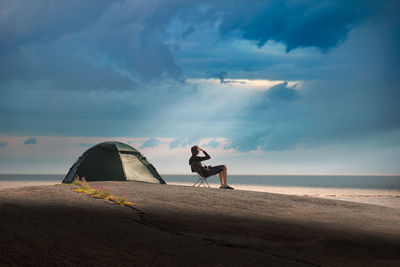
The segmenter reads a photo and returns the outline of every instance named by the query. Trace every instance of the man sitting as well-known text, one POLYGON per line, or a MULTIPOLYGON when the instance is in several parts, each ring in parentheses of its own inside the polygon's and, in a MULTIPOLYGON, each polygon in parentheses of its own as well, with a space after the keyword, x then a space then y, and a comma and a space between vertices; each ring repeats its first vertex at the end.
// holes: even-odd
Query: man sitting
POLYGON ((219 174, 220 181, 221 185, 220 188, 223 189, 233 189, 233 188, 227 185, 227 169, 225 165, 212 166, 204 167, 201 163, 201 161, 207 160, 211 158, 206 151, 205 151, 198 146, 197 145, 192 147, 191 148, 192 157, 189 159, 189 163, 191 167, 192 172, 198 172, 202 177, 206 178, 214 175, 219 174), (201 151, 203 152, 205 156, 203 157, 198 156, 199 152, 201 151))

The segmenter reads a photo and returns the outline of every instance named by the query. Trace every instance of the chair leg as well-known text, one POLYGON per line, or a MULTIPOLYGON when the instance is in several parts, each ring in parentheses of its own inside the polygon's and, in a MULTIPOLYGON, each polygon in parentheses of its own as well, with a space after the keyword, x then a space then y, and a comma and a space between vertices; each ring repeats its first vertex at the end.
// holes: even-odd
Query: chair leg
POLYGON ((200 186, 200 183, 199 183, 200 182, 200 179, 199 179, 195 182, 195 184, 193 184, 193 187, 195 187, 197 185, 197 186, 200 186), (199 184, 198 183, 199 183, 199 184), (198 184, 198 185, 197 184, 198 184))
POLYGON ((193 185, 193 187, 197 187, 195 186, 200 187, 202 184, 204 188, 205 187, 211 188, 208 183, 206 179, 204 178, 198 178, 198 179, 193 185))
POLYGON ((202 184, 204 188, 205 187, 204 183, 204 179, 201 179, 199 186, 199 188, 202 184))
POLYGON ((202 178, 204 179, 201 179, 200 185, 198 186, 203 185, 203 187, 207 187, 210 188, 210 187, 206 179, 202 178))

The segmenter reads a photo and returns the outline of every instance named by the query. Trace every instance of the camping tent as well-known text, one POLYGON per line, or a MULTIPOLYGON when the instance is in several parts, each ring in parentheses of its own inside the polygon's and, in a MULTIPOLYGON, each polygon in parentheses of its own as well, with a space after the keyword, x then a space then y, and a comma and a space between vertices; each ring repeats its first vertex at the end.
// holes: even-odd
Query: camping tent
POLYGON ((81 177, 85 177, 87 181, 121 181, 128 180, 165 184, 165 182, 158 173, 154 166, 148 162, 144 156, 138 151, 132 147, 126 144, 118 142, 103 142, 92 147, 85 151, 77 160, 70 169, 63 181, 63 183, 71 183, 76 175, 81 177))

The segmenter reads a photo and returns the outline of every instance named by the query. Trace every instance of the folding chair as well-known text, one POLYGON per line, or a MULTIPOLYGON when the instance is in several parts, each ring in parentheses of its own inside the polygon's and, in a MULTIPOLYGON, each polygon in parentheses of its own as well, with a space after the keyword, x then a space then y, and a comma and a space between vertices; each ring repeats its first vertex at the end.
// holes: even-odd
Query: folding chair
POLYGON ((200 162, 195 162, 191 164, 192 169, 196 172, 195 173, 193 176, 194 180, 196 181, 194 185, 193 183, 193 187, 198 186, 196 187, 200 187, 202 185, 205 187, 210 187, 207 181, 208 176, 207 178, 202 172, 202 166, 200 162))
POLYGON ((206 184, 209 189, 210 187, 207 181, 207 178, 203 177, 198 173, 196 172, 193 176, 194 180, 196 180, 195 184, 193 184, 193 186, 194 188, 197 184, 197 187, 200 187, 202 184, 205 188, 206 186, 206 184))

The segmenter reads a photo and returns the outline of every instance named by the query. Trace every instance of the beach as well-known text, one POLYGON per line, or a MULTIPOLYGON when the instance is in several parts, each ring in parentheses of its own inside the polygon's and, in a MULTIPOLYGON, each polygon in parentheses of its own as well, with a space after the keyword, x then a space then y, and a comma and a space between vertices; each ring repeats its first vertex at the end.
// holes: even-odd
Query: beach
MULTIPOLYGON (((301 196, 339 200, 377 205, 400 209, 400 176, 384 176, 380 175, 374 176, 314 176, 310 175, 306 176, 286 175, 229 175, 229 182, 233 187, 239 190, 262 192, 301 196)), ((38 174, 0 174, 0 190, 8 188, 41 185, 51 185, 60 183, 65 175, 61 174, 42 175, 38 174)), ((194 182, 193 175, 162 175, 169 185, 191 186, 194 182)), ((208 179, 209 184, 213 188, 219 188, 218 177, 216 176, 208 179)))
POLYGON ((59 183, 59 181, 0 181, 0 190, 11 188, 23 187, 30 186, 50 185, 53 185, 59 183))
MULTIPOLYGON (((349 188, 334 188, 312 187, 300 187, 270 186, 239 184, 235 184, 233 188, 240 190, 271 193, 302 196, 346 201, 378 205, 400 209, 400 191, 396 189, 371 189, 349 188)), ((176 185, 191 186, 191 183, 176 183, 172 182, 171 185, 176 185)), ((210 183, 211 188, 218 188, 220 184, 210 183)))
POLYGON ((131 207, 116 205, 111 202, 72 191, 75 186, 63 185, 49 185, 2 189, 0 195, 1 228, 0 239, 0 261, 6 266, 61 265, 65 266, 84 265, 89 266, 124 265, 152 266, 310 266, 400 266, 400 209, 319 198, 237 190, 222 190, 214 188, 195 188, 188 186, 150 184, 134 182, 90 182, 91 186, 100 185, 111 187, 113 194, 126 194, 126 198, 135 204, 131 207))

